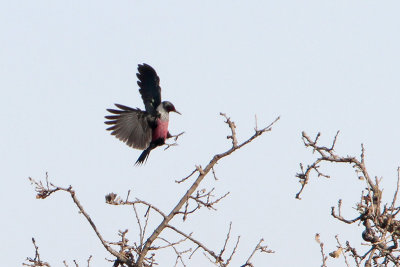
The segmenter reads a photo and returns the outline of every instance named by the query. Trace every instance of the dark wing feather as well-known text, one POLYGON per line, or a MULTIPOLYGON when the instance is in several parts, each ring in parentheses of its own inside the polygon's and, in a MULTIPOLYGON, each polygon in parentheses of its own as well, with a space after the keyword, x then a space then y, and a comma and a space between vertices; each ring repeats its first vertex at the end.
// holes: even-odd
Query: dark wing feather
POLYGON ((146 111, 154 115, 156 109, 161 102, 161 89, 159 85, 160 80, 155 70, 151 66, 144 63, 144 64, 138 66, 138 71, 137 76, 139 80, 137 83, 140 87, 139 91, 142 97, 145 107, 146 111))
POLYGON ((118 104, 114 104, 120 109, 108 109, 106 110, 115 115, 104 116, 107 119, 109 119, 104 123, 112 126, 106 129, 113 132, 110 133, 120 140, 124 142, 129 146, 134 148, 143 150, 147 148, 151 142, 152 134, 152 130, 148 122, 148 113, 143 111, 118 104))

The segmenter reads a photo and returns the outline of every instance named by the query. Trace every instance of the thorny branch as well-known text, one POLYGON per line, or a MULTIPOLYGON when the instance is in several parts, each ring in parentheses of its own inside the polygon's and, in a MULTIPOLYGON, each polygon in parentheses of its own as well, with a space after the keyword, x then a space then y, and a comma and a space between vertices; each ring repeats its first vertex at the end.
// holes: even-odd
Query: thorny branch
MULTIPOLYGON (((366 180, 366 190, 362 192, 360 200, 356 205, 358 216, 352 219, 347 219, 343 217, 341 209, 342 205, 342 200, 338 200, 337 211, 334 206, 330 209, 332 217, 346 224, 352 224, 357 222, 364 227, 361 238, 367 242, 368 251, 364 254, 360 255, 354 247, 353 248, 347 240, 345 248, 341 245, 337 236, 338 249, 328 255, 336 258, 342 255, 347 266, 350 266, 347 256, 353 258, 355 264, 360 267, 362 262, 367 266, 389 266, 390 263, 396 266, 400 266, 400 251, 398 248, 398 240, 400 237, 400 220, 396 218, 400 211, 400 207, 395 207, 400 185, 400 167, 397 171, 397 187, 394 194, 392 202, 390 204, 382 202, 383 189, 380 188, 380 180, 376 177, 372 179, 366 168, 365 161, 365 148, 361 144, 361 154, 359 158, 350 156, 341 156, 335 153, 335 149, 338 133, 336 135, 330 147, 322 146, 317 142, 320 136, 319 132, 315 139, 310 138, 304 131, 302 137, 305 146, 310 148, 318 155, 314 162, 305 168, 300 164, 301 172, 296 174, 301 186, 296 198, 300 199, 300 195, 310 180, 311 173, 314 172, 319 176, 330 178, 320 171, 320 163, 345 163, 350 164, 355 171, 357 179, 366 180)), ((323 267, 327 263, 324 260, 323 267)))
MULTIPOLYGON (((202 249, 206 254, 212 258, 214 263, 219 266, 224 267, 229 265, 238 247, 240 236, 238 236, 234 248, 227 258, 223 260, 227 244, 230 238, 231 228, 231 224, 228 233, 220 253, 216 253, 201 242, 196 239, 190 234, 186 234, 170 224, 171 220, 177 215, 182 214, 184 220, 190 214, 202 207, 206 207, 209 209, 215 209, 214 205, 227 196, 229 192, 219 198, 215 198, 214 193, 214 188, 208 191, 204 189, 198 190, 200 184, 211 170, 215 179, 216 179, 214 167, 221 159, 228 156, 237 150, 248 144, 261 135, 272 130, 272 126, 279 120, 279 116, 271 124, 264 128, 260 129, 256 125, 254 134, 240 144, 236 135, 236 124, 223 113, 219 114, 224 117, 232 134, 226 137, 232 140, 232 145, 227 151, 214 155, 205 168, 198 166, 188 176, 175 182, 182 183, 190 179, 193 175, 197 174, 197 178, 175 206, 169 213, 165 213, 153 205, 145 201, 137 199, 130 201, 129 198, 130 190, 125 200, 123 200, 115 194, 111 193, 106 196, 106 203, 113 205, 132 205, 139 228, 139 243, 134 242, 133 245, 129 245, 129 241, 126 237, 128 230, 120 231, 121 241, 115 242, 111 242, 105 241, 92 220, 78 200, 74 191, 71 186, 65 188, 56 186, 48 182, 48 178, 46 173, 46 185, 29 177, 31 183, 35 185, 35 189, 37 193, 37 198, 44 199, 58 191, 63 191, 69 193, 74 202, 89 223, 106 250, 116 258, 113 266, 144 267, 157 265, 154 252, 148 255, 150 251, 172 247, 177 256, 176 263, 180 262, 185 267, 182 256, 188 252, 191 252, 189 259, 198 249, 202 249), (162 218, 162 222, 158 226, 146 239, 145 237, 151 209, 162 218), (180 241, 172 242, 160 236, 165 229, 169 229, 183 237, 180 241), (197 248, 181 251, 176 247, 187 240, 193 243, 197 248), (136 208, 137 204, 148 208, 145 214, 145 223, 142 222, 136 208), (164 241, 168 245, 158 246, 153 245, 156 240, 164 241), (195 205, 192 209, 189 205, 190 201, 195 205), (111 247, 118 246, 118 250, 111 247)), ((261 239, 243 266, 253 266, 250 261, 256 252, 273 253, 267 246, 262 245, 263 239, 261 239)), ((175 137, 175 141, 182 133, 176 136, 168 136, 175 137)))

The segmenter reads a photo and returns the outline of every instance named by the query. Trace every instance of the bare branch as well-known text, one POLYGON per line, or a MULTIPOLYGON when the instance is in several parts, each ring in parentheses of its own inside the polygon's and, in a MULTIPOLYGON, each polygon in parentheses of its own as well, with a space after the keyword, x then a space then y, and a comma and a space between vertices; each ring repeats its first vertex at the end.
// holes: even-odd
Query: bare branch
POLYGON ((235 254, 240 241, 240 236, 238 236, 237 239, 236 243, 232 251, 230 256, 227 260, 225 265, 228 266, 230 263, 231 259, 232 259, 234 254, 235 254))
POLYGON ((226 248, 226 246, 229 240, 230 236, 231 229, 232 225, 232 221, 231 223, 230 221, 229 228, 226 239, 225 240, 224 245, 221 251, 220 252, 219 257, 223 258, 222 257, 222 256, 226 248))
POLYGON ((342 201, 341 198, 338 202, 338 210, 339 214, 337 215, 335 212, 335 207, 331 207, 331 215, 335 218, 339 220, 348 224, 351 224, 355 222, 360 220, 361 219, 361 215, 355 219, 349 220, 346 219, 341 216, 341 209, 342 201))
POLYGON ((188 235, 174 227, 174 226, 168 224, 168 225, 165 226, 173 230, 179 234, 183 236, 188 239, 194 243, 198 246, 200 247, 210 255, 217 261, 218 257, 215 252, 214 252, 207 248, 207 247, 197 240, 191 237, 191 235, 188 235))
POLYGON ((321 253, 322 259, 322 263, 321 267, 327 267, 326 263, 327 259, 327 257, 324 252, 324 243, 320 241, 320 235, 318 232, 315 236, 316 243, 317 242, 320 246, 321 253))
MULTIPOLYGON (((217 180, 214 167, 221 159, 230 155, 263 134, 272 130, 272 126, 279 120, 279 116, 269 125, 262 129, 258 129, 257 120, 254 134, 244 141, 240 143, 236 135, 236 125, 229 117, 221 113, 232 134, 227 138, 232 140, 232 144, 230 148, 219 154, 215 154, 204 168, 199 165, 187 176, 180 180, 175 181, 178 183, 184 182, 196 174, 196 178, 187 191, 180 199, 173 209, 167 213, 165 213, 153 205, 145 201, 136 198, 134 201, 129 200, 130 190, 124 200, 115 193, 110 193, 105 196, 106 203, 113 205, 132 205, 133 210, 139 229, 139 240, 131 245, 126 237, 128 230, 119 231, 120 241, 114 242, 105 241, 91 218, 80 203, 72 186, 66 187, 60 187, 49 183, 47 172, 46 174, 46 183, 38 182, 31 178, 28 178, 34 186, 37 193, 37 198, 44 199, 56 192, 61 191, 68 192, 73 201, 88 222, 102 244, 107 251, 117 259, 108 261, 112 262, 114 267, 148 267, 156 265, 155 256, 152 252, 160 249, 173 248, 177 256, 175 266, 179 263, 186 266, 182 258, 183 254, 191 252, 189 259, 197 249, 202 249, 210 260, 221 267, 227 266, 230 262, 237 249, 239 243, 240 237, 238 237, 235 245, 229 257, 226 261, 222 258, 227 248, 228 243, 230 239, 231 225, 224 243, 219 255, 199 241, 193 238, 191 234, 186 234, 170 224, 171 220, 177 215, 182 214, 184 219, 189 214, 204 206, 210 209, 215 209, 214 205, 227 196, 229 192, 219 197, 214 196, 214 188, 210 190, 203 189, 199 190, 199 185, 210 172, 213 174, 215 180, 217 180), (160 215, 162 220, 161 222, 147 238, 146 231, 148 224, 151 210, 156 211, 156 214, 160 215), (183 238, 175 242, 168 240, 160 235, 166 228, 170 229, 183 238), (194 244, 196 248, 183 251, 178 250, 178 245, 187 240, 194 244), (145 220, 141 219, 137 205, 146 207, 147 209, 144 215, 145 220), (166 245, 153 245, 156 240, 161 241, 166 243, 166 245), (114 249, 116 245, 119 249, 114 249)), ((248 264, 251 264, 250 260, 257 251, 269 253, 273 252, 266 247, 260 244, 264 241, 260 241, 248 259, 248 264)), ((175 136, 168 135, 168 138, 174 138, 175 142, 182 133, 175 136)), ((166 150, 177 143, 172 144, 166 144, 166 150)), ((86 262, 89 267, 91 258, 91 255, 86 262)), ((36 261, 41 262, 40 259, 35 257, 36 261)), ((75 266, 78 266, 78 262, 74 261, 75 266)), ((26 265, 29 266, 43 266, 41 265, 26 265)), ((67 266, 65 260, 63 265, 67 266)))
POLYGON ((338 249, 340 249, 340 251, 342 254, 344 258, 346 266, 349 267, 350 267, 350 266, 347 260, 347 255, 346 257, 345 251, 339 240, 338 235, 336 235, 335 238, 339 246, 338 245, 338 249))
POLYGON ((87 261, 87 267, 90 267, 90 262, 92 258, 92 255, 90 255, 87 261))
MULTIPOLYGON (((73 200, 73 201, 78 208, 81 214, 83 214, 86 219, 89 223, 99 239, 104 247, 108 252, 116 257, 120 261, 130 266, 127 258, 110 247, 107 243, 103 238, 93 221, 80 203, 76 196, 76 194, 70 185, 68 188, 59 187, 47 182, 47 186, 45 188, 41 182, 36 182, 34 179, 30 178, 31 183, 35 184, 35 189, 37 193, 37 198, 44 199, 48 197, 53 193, 59 191, 68 192, 73 200)), ((46 181, 47 179, 47 173, 46 175, 46 181)))
POLYGON ((181 183, 185 181, 191 177, 197 170, 197 167, 192 173, 180 180, 175 180, 176 183, 181 183))
POLYGON ((230 130, 231 128, 232 135, 228 136, 227 135, 227 139, 232 139, 232 145, 233 147, 237 147, 237 143, 238 143, 236 135, 236 130, 235 132, 236 127, 235 123, 231 121, 229 117, 224 113, 220 113, 220 115, 226 118, 226 121, 225 121, 229 126, 230 130))
POLYGON ((275 253, 274 251, 267 249, 267 246, 260 245, 265 241, 263 240, 265 239, 260 239, 260 240, 254 249, 244 265, 243 265, 240 267, 253 266, 253 265, 250 261, 251 259, 257 251, 259 251, 265 253, 275 253))
POLYGON ((304 131, 302 135, 303 140, 306 147, 310 147, 320 155, 315 161, 315 162, 307 167, 305 172, 302 167, 302 173, 297 174, 296 177, 300 179, 302 186, 300 190, 296 195, 296 199, 300 199, 300 195, 302 192, 306 184, 308 183, 310 174, 313 170, 317 172, 318 176, 322 176, 329 177, 329 176, 323 174, 318 170, 319 166, 318 164, 322 162, 347 163, 353 165, 357 172, 361 172, 367 181, 372 190, 377 191, 372 180, 369 175, 365 167, 364 162, 364 146, 362 145, 361 161, 360 161, 353 157, 341 157, 334 153, 334 147, 336 143, 338 132, 336 135, 332 144, 330 148, 324 146, 320 146, 317 144, 318 138, 320 134, 318 134, 314 142, 304 131))
POLYGON ((390 209, 392 215, 393 215, 394 209, 394 208, 398 194, 400 185, 400 167, 398 167, 397 172, 397 185, 395 193, 393 199, 390 209))
POLYGON ((183 260, 182 255, 191 251, 189 250, 191 249, 183 251, 178 251, 176 247, 174 246, 180 243, 180 241, 173 243, 172 243, 167 240, 163 238, 158 238, 169 244, 166 246, 164 246, 165 248, 170 247, 172 247, 177 256, 175 264, 176 267, 179 261, 180 261, 184 267, 186 267, 186 265, 183 260))
POLYGON ((211 168, 213 176, 215 180, 218 180, 217 176, 216 178, 216 174, 213 166, 212 169, 211 168))
POLYGON ((224 114, 220 114, 226 118, 226 122, 229 126, 232 132, 231 138, 232 140, 232 147, 228 150, 220 154, 215 155, 206 167, 207 168, 202 169, 199 165, 197 168, 199 175, 195 181, 189 189, 180 200, 173 210, 165 217, 159 226, 155 229, 153 233, 146 241, 143 248, 142 252, 136 262, 139 267, 142 263, 153 242, 167 226, 172 218, 180 211, 184 204, 188 201, 189 197, 193 194, 201 182, 219 160, 229 155, 235 151, 239 149, 261 135, 266 132, 271 131, 272 126, 275 122, 279 120, 279 117, 273 122, 268 126, 260 130, 255 131, 254 135, 239 145, 237 145, 237 140, 235 130, 236 125, 224 114))
MULTIPOLYGON (((328 255, 337 258, 342 254, 346 265, 350 266, 346 253, 354 259, 356 266, 360 267, 362 262, 365 262, 365 266, 387 266, 391 264, 395 266, 400 266, 400 251, 398 248, 398 240, 400 236, 400 221, 396 217, 400 211, 400 207, 395 207, 400 185, 400 167, 397 171, 397 186, 391 204, 382 204, 383 189, 380 188, 381 179, 376 176, 373 180, 367 170, 365 163, 365 147, 361 144, 361 154, 359 158, 348 156, 340 156, 333 151, 337 141, 338 132, 336 135, 330 147, 318 145, 319 133, 313 141, 304 131, 302 137, 306 147, 310 147, 318 155, 314 162, 305 169, 301 163, 301 173, 296 175, 299 179, 302 185, 300 190, 296 196, 298 199, 309 179, 311 172, 314 171, 320 176, 319 166, 322 162, 338 164, 343 163, 349 164, 355 171, 357 178, 366 182, 366 189, 361 192, 360 200, 356 205, 356 209, 359 214, 355 219, 347 219, 342 216, 341 212, 342 200, 338 200, 337 213, 334 206, 331 209, 331 215, 336 219, 347 224, 352 224, 357 222, 365 228, 361 236, 363 240, 367 242, 365 245, 371 247, 366 253, 360 256, 355 248, 351 246, 347 240, 345 248, 341 245, 337 235, 336 238, 339 247, 328 255)), ((320 243, 322 253, 324 258, 323 250, 322 243, 320 243)), ((326 262, 323 261, 323 267, 326 262)))
POLYGON ((21 265, 25 266, 40 267, 50 267, 50 264, 46 262, 43 262, 40 258, 39 249, 34 238, 32 238, 32 242, 34 246, 35 250, 35 255, 33 259, 29 257, 25 260, 29 262, 30 263, 24 263, 21 265))

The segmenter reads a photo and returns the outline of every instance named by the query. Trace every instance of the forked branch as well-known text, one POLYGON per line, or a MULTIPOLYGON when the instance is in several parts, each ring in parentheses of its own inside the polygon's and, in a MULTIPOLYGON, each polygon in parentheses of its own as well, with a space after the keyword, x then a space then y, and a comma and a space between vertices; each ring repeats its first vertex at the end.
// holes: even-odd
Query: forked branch
POLYGON ((227 137, 232 139, 232 147, 226 151, 222 153, 215 155, 203 170, 200 166, 196 167, 196 171, 188 176, 190 176, 197 172, 198 174, 197 178, 188 190, 183 196, 177 204, 167 216, 163 220, 158 227, 154 230, 153 234, 149 237, 145 243, 141 254, 136 262, 137 266, 141 266, 144 259, 149 249, 152 244, 160 234, 167 226, 173 217, 178 214, 184 205, 189 199, 191 195, 195 192, 201 182, 207 175, 212 169, 217 162, 224 157, 228 156, 234 152, 252 141, 256 138, 260 136, 264 133, 272 130, 272 126, 279 120, 279 117, 274 120, 271 124, 261 130, 255 129, 255 132, 250 138, 238 145, 236 134, 236 127, 234 123, 223 113, 221 113, 221 116, 225 117, 226 121, 231 131, 231 135, 227 137))

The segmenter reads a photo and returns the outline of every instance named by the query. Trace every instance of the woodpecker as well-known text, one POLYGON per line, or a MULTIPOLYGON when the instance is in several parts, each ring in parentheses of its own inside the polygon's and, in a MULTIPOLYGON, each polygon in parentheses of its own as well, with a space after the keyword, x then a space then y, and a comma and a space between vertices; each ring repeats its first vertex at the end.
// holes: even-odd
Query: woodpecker
POLYGON ((139 87, 139 91, 145 107, 145 112, 137 108, 133 108, 119 104, 114 105, 119 109, 107 109, 112 115, 105 116, 106 119, 105 124, 113 126, 106 129, 114 136, 125 143, 129 146, 143 151, 134 165, 141 165, 146 161, 152 149, 165 144, 165 140, 173 136, 168 132, 169 114, 171 112, 181 113, 177 111, 172 103, 168 101, 161 102, 161 88, 159 84, 160 80, 155 70, 149 65, 144 63, 138 65, 138 72, 136 75, 138 79, 137 83, 139 87))

